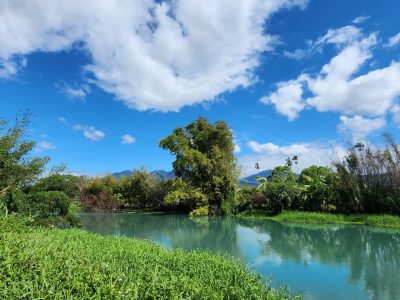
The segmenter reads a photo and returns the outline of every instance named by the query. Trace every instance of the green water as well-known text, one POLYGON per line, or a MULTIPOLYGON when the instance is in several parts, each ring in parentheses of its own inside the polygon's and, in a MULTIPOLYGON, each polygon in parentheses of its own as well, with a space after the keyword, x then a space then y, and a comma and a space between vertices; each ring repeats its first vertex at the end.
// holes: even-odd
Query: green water
POLYGON ((338 225, 299 225, 263 220, 247 220, 222 217, 218 218, 203 218, 191 219, 184 215, 144 214, 123 213, 119 214, 103 213, 82 214, 85 229, 102 234, 135 237, 155 241, 167 247, 179 247, 189 250, 202 248, 215 252, 227 253, 246 263, 267 278, 273 274, 273 285, 287 284, 292 291, 302 293, 304 299, 400 299, 400 231, 362 226, 338 225))

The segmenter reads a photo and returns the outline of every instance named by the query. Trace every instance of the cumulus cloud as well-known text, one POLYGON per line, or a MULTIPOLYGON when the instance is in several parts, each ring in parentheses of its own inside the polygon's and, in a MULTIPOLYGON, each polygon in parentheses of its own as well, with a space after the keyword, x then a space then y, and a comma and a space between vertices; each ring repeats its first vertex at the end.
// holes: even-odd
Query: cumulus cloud
POLYGON ((341 116, 340 119, 341 123, 338 126, 338 131, 346 134, 350 137, 353 142, 362 141, 371 133, 378 130, 383 128, 386 124, 384 118, 365 118, 361 116, 357 115, 352 117, 345 116, 341 116))
POLYGON ((136 142, 136 138, 128 134, 126 134, 122 136, 122 140, 121 143, 124 144, 132 144, 136 142))
POLYGON ((272 169, 277 166, 285 164, 285 159, 295 155, 299 157, 298 165, 294 167, 296 172, 301 172, 301 170, 312 165, 317 165, 330 166, 331 162, 342 158, 345 154, 345 148, 334 143, 298 143, 282 146, 269 142, 264 144, 254 141, 250 141, 247 145, 253 152, 252 154, 241 157, 239 161, 242 168, 242 175, 246 176, 254 173, 254 163, 258 162, 261 169, 272 169))
POLYGON ((321 49, 328 44, 334 44, 338 53, 325 64, 317 74, 301 74, 298 78, 278 83, 275 91, 261 99, 262 103, 274 105, 279 114, 287 116, 289 120, 294 120, 304 108, 313 108, 321 112, 338 112, 349 117, 350 119, 341 119, 342 123, 338 128, 342 132, 352 131, 355 135, 364 137, 368 134, 367 130, 373 131, 384 126, 382 119, 393 106, 400 94, 400 62, 394 61, 388 66, 359 74, 367 62, 373 58, 373 49, 377 44, 377 33, 366 35, 359 29, 353 26, 347 26, 337 29, 331 29, 323 36, 313 42, 311 47, 315 49, 321 49), (356 125, 361 122, 368 123, 364 130, 359 130, 356 125), (357 129, 351 131, 347 125, 357 129), (345 120, 348 125, 343 124, 345 120))
POLYGON ((97 129, 93 126, 90 126, 77 124, 72 127, 74 130, 83 132, 84 137, 92 141, 98 141, 104 138, 105 137, 105 133, 104 132, 97 129))
POLYGON ((384 46, 387 47, 393 47, 399 45, 400 45, 400 31, 399 33, 395 35, 390 38, 389 39, 386 45, 384 46))
POLYGON ((55 86, 59 92, 64 94, 67 97, 71 99, 76 99, 84 102, 87 95, 90 91, 90 89, 89 85, 85 84, 83 84, 79 86, 74 87, 62 81, 55 84, 55 86))
POLYGON ((53 150, 57 148, 55 145, 49 142, 45 141, 40 141, 36 146, 36 152, 38 153, 49 150, 53 150))
POLYGON ((287 116, 290 121, 295 120, 298 116, 299 112, 303 110, 305 106, 305 104, 302 98, 303 91, 302 84, 302 80, 295 80, 291 81, 283 82, 277 84, 277 90, 269 95, 261 98, 260 101, 265 104, 270 104, 274 105, 277 111, 281 114, 287 116))
POLYGON ((171 1, 147 1, 143 0, 123 1, 74 0, 64 1, 38 0, 27 1, 21 0, 5 0, 0 2, 0 65, 3 78, 16 73, 19 69, 13 57, 17 55, 24 57, 35 51, 52 52, 71 49, 74 45, 82 44, 93 60, 83 68, 92 79, 91 83, 114 95, 128 106, 140 110, 155 109, 161 111, 177 111, 183 106, 213 100, 222 93, 241 87, 246 87, 257 81, 254 72, 260 61, 260 54, 271 49, 277 39, 266 33, 266 20, 277 11, 294 7, 305 8, 309 0, 258 0, 236 1, 226 0, 212 1, 183 0, 171 1))

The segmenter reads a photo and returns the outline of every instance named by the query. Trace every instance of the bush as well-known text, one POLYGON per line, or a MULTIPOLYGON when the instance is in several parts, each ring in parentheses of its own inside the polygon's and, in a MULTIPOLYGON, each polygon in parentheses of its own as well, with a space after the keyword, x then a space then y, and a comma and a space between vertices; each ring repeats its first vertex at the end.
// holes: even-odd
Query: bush
POLYGON ((265 178, 260 178, 261 183, 257 190, 263 194, 264 198, 260 198, 263 204, 259 206, 268 210, 271 215, 279 214, 283 209, 287 209, 291 207, 292 203, 298 200, 301 191, 296 181, 296 174, 292 171, 290 167, 286 166, 280 166, 273 169, 271 177, 265 178))
POLYGON ((60 216, 66 216, 68 212, 70 204, 70 199, 65 193, 57 191, 51 191, 47 192, 39 192, 27 194, 23 205, 19 208, 20 212, 26 215, 39 216, 37 217, 60 216))
POLYGON ((386 145, 384 149, 380 151, 379 147, 367 146, 361 143, 354 145, 349 145, 347 149, 347 157, 341 162, 334 162, 340 178, 340 201, 338 205, 343 212, 385 213, 400 214, 400 150, 398 144, 388 135, 384 135, 386 145))
POLYGON ((190 217, 203 216, 207 216, 208 214, 208 206, 202 206, 198 208, 191 211, 189 214, 190 217))
POLYGON ((127 206, 135 208, 158 208, 162 206, 163 199, 165 195, 166 191, 166 187, 165 182, 155 179, 146 169, 143 168, 139 169, 134 169, 132 176, 125 176, 120 179, 120 187, 119 192, 120 196, 123 200, 127 206))
POLYGON ((331 211, 336 209, 335 203, 337 196, 336 188, 338 181, 338 177, 330 168, 319 166, 312 166, 302 171, 298 181, 301 185, 302 190, 300 200, 298 207, 294 208, 307 211, 331 211))
POLYGON ((33 192, 54 191, 59 191, 63 192, 70 197, 71 200, 74 200, 79 194, 79 184, 81 180, 80 178, 72 175, 53 174, 47 177, 39 179, 37 183, 28 190, 33 192))
POLYGON ((195 188, 189 183, 182 179, 178 178, 169 182, 168 192, 164 198, 164 204, 169 207, 182 208, 189 211, 199 207, 204 206, 208 203, 208 198, 203 194, 199 188, 195 188))
POLYGON ((79 196, 79 201, 81 206, 83 210, 88 211, 101 211, 118 209, 122 207, 123 203, 120 198, 120 194, 118 194, 120 188, 118 180, 111 176, 107 176, 103 177, 97 177, 86 181, 83 186, 81 192, 79 196))

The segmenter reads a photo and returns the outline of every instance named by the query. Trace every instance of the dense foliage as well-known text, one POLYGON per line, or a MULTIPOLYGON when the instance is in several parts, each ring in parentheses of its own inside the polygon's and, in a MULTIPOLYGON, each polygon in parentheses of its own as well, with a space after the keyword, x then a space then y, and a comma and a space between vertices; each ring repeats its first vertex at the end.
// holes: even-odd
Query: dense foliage
POLYGON ((5 215, 12 213, 34 217, 37 223, 59 224, 63 226, 76 226, 80 221, 74 217, 73 213, 70 209, 71 202, 71 198, 77 196, 73 188, 69 188, 76 177, 65 177, 69 180, 61 180, 65 178, 55 174, 46 178, 40 178, 44 171, 44 167, 48 161, 48 157, 33 157, 31 153, 35 146, 35 142, 24 140, 29 122, 29 115, 25 115, 21 118, 17 118, 15 125, 9 129, 5 121, 0 120, 0 214, 5 215))
POLYGON ((26 133, 26 129, 29 123, 29 115, 25 115, 21 118, 17 118, 15 126, 8 128, 8 123, 0 118, 0 208, 6 215, 9 211, 9 205, 13 204, 5 201, 10 198, 8 194, 20 189, 34 181, 41 175, 48 160, 48 158, 34 157, 33 158, 29 156, 30 152, 35 148, 35 143, 31 141, 25 141, 24 137, 26 133))
POLYGON ((188 252, 179 249, 169 250, 153 243, 127 238, 104 237, 78 230, 56 230, 33 229, 25 226, 29 221, 19 221, 10 216, 8 219, 0 218, 0 299, 287 299, 294 298, 285 291, 267 286, 260 276, 250 272, 248 268, 232 259, 202 251, 188 252))
MULTIPOLYGON (((367 147, 360 143, 348 146, 346 157, 341 161, 332 162, 337 171, 326 167, 318 166, 312 166, 303 170, 298 177, 291 169, 292 163, 287 161, 285 166, 276 167, 272 172, 272 176, 259 178, 260 183, 257 188, 248 187, 241 190, 239 196, 238 212, 248 211, 263 210, 268 214, 273 215, 279 214, 283 210, 294 210, 316 212, 325 212, 349 214, 376 213, 383 213, 400 215, 400 151, 397 145, 390 136, 385 135, 386 146, 381 150, 372 146, 367 147)), ((298 159, 296 155, 296 163, 298 159)))
POLYGON ((223 208, 228 206, 223 202, 233 202, 235 197, 237 181, 237 173, 234 155, 234 146, 232 132, 224 121, 218 121, 214 124, 210 124, 205 118, 200 118, 183 128, 179 127, 175 129, 171 135, 161 140, 160 145, 163 149, 167 149, 174 155, 176 159, 173 163, 173 167, 178 180, 184 180, 185 184, 176 184, 172 185, 171 194, 167 196, 167 201, 170 203, 173 197, 183 194, 177 198, 180 203, 187 203, 187 201, 181 201, 180 198, 185 198, 189 190, 194 190, 196 197, 196 201, 190 204, 190 208, 196 207, 204 205, 203 201, 205 198, 209 209, 209 214, 219 214, 223 213, 223 208))
POLYGON ((0 121, 0 210, 2 214, 15 213, 46 218, 57 216, 63 218, 67 216, 72 204, 86 211, 105 211, 125 209, 164 210, 182 210, 194 216, 208 214, 235 214, 259 210, 264 211, 266 215, 276 215, 285 210, 355 214, 375 213, 400 215, 400 149, 391 137, 385 135, 385 147, 366 146, 360 143, 348 146, 346 157, 341 161, 333 162, 334 169, 321 166, 312 166, 305 169, 298 175, 291 169, 296 167, 301 157, 286 158, 286 166, 278 166, 272 172, 271 176, 259 178, 260 183, 258 187, 238 187, 237 170, 233 153, 234 147, 232 133, 225 122, 219 121, 212 124, 202 117, 182 128, 176 128, 172 134, 161 140, 160 146, 170 151, 175 157, 173 165, 176 178, 165 181, 154 177, 143 167, 133 170, 132 175, 117 179, 110 175, 92 178, 67 174, 64 167, 53 169, 47 176, 43 176, 48 157, 36 157, 32 155, 35 143, 25 140, 26 130, 29 123, 28 115, 18 119, 13 127, 8 128, 6 122, 0 121))

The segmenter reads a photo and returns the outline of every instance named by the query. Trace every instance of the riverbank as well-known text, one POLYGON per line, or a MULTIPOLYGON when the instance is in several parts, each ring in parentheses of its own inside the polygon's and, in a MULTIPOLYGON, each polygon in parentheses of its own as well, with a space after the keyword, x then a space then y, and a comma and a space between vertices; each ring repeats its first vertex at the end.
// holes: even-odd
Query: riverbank
POLYGON ((238 217, 260 219, 268 219, 282 222, 305 223, 334 224, 353 224, 386 227, 400 228, 400 217, 391 215, 370 215, 366 214, 354 215, 346 215, 326 213, 293 211, 284 211, 278 215, 274 216, 268 216, 265 211, 258 210, 256 211, 244 212, 237 215, 238 217))
POLYGON ((286 299, 294 297, 283 290, 277 290, 266 285, 259 275, 250 272, 248 268, 234 260, 221 255, 216 255, 203 251, 186 252, 179 249, 169 250, 150 242, 127 238, 106 237, 75 229, 64 230, 56 229, 33 228, 27 225, 28 221, 12 217, 0 218, 0 299, 38 298, 43 299, 86 299, 90 298, 113 299, 265 299, 286 299))

